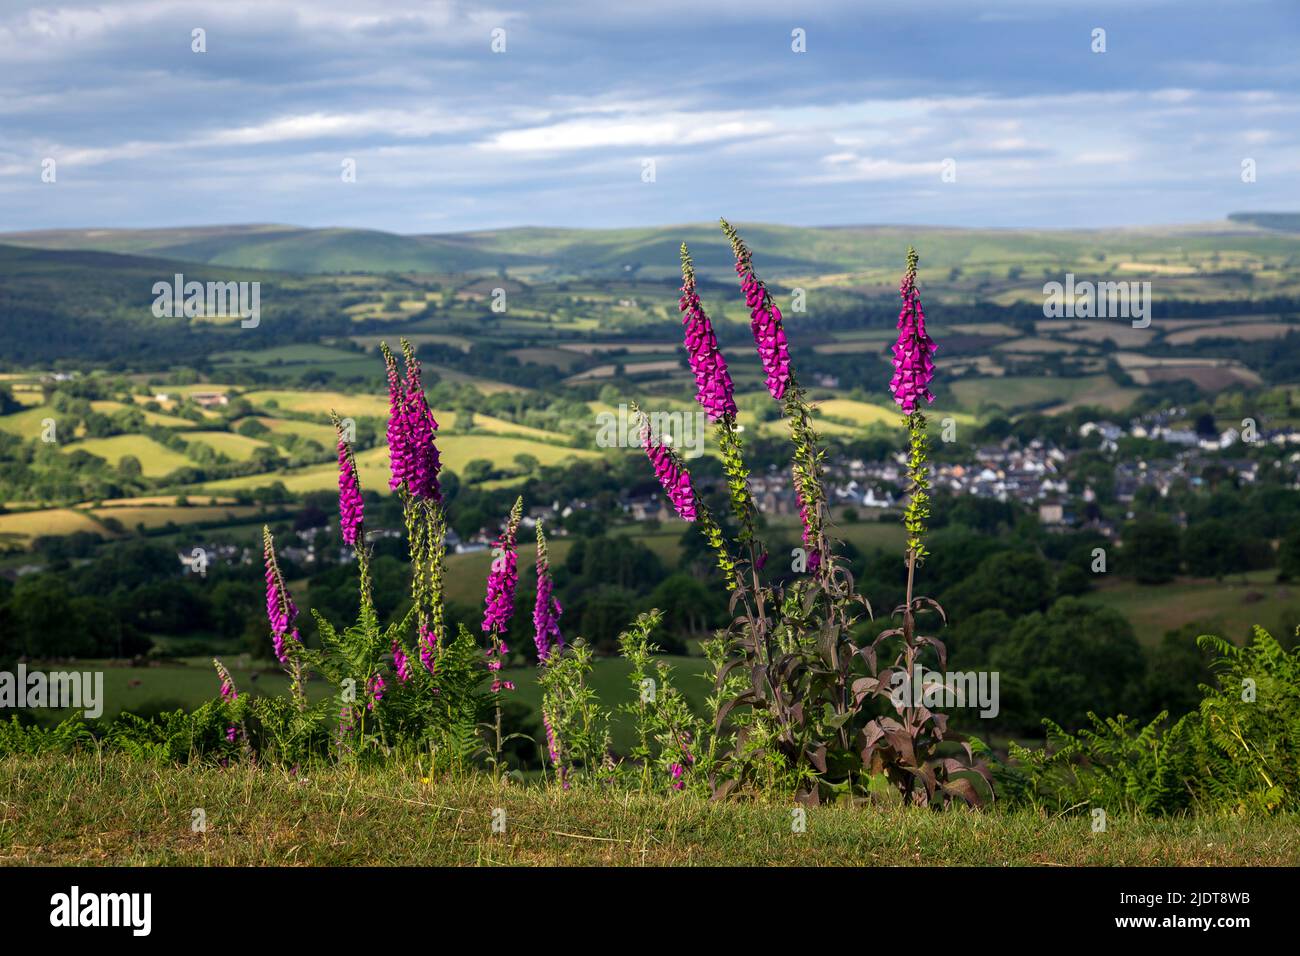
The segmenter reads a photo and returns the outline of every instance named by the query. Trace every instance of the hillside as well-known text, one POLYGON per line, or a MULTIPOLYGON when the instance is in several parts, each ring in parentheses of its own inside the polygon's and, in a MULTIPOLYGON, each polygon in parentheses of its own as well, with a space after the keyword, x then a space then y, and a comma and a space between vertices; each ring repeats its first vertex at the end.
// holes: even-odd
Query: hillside
MULTIPOLYGON (((662 279, 675 277, 678 248, 683 240, 691 246, 699 273, 715 278, 729 277, 732 267, 729 249, 713 223, 603 230, 528 227, 447 234, 403 235, 373 230, 337 228, 316 229, 282 225, 238 225, 160 229, 74 229, 0 234, 0 244, 58 250, 82 249, 243 268, 310 273, 346 272, 499 273, 546 279, 569 277, 662 279)), ((912 243, 927 250, 927 260, 936 270, 1020 268, 1028 273, 1097 261, 1171 255, 1178 259, 1215 255, 1218 261, 1277 257, 1288 260, 1300 253, 1300 237, 1278 231, 1297 218, 1286 214, 1235 214, 1231 221, 1194 226, 1101 231, 964 229, 886 225, 811 228, 746 223, 744 230, 770 270, 787 275, 824 277, 897 267, 898 249, 912 243)))
POLYGON ((1263 213, 1245 212, 1229 214, 1229 220, 1235 223, 1244 223, 1264 229, 1295 233, 1300 233, 1300 213, 1263 213))

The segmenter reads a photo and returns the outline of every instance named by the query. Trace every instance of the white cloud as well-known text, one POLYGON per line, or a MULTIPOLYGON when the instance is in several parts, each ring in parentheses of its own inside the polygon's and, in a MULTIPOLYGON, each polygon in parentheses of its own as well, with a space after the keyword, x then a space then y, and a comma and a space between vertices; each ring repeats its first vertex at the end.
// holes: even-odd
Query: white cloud
POLYGON ((684 147, 762 135, 772 132, 776 128, 770 120, 747 118, 745 113, 673 113, 653 115, 631 115, 607 119, 579 119, 563 121, 544 126, 502 131, 477 144, 482 150, 523 153, 545 153, 617 147, 684 147))

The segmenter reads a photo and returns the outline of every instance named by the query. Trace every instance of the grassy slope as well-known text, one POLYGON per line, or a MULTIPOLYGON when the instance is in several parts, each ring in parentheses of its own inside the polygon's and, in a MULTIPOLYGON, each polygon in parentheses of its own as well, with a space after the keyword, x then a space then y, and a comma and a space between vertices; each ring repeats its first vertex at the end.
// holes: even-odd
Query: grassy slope
POLYGON ((808 810, 806 833, 793 834, 788 805, 709 801, 684 795, 664 796, 578 789, 567 792, 538 785, 497 788, 485 777, 425 782, 420 768, 406 764, 359 771, 346 767, 315 767, 299 778, 277 769, 173 767, 91 754, 0 759, 0 861, 11 865, 92 864, 145 865, 798 865, 1300 865, 1300 830, 1295 820, 1181 819, 1157 821, 1111 817, 1107 833, 1092 834, 1089 817, 1049 818, 1031 812, 937 813, 896 809, 831 807, 808 810), (506 811, 506 833, 491 833, 492 812, 499 807, 506 811), (191 832, 191 811, 206 810, 207 833, 191 832))
POLYGON ((1240 641, 1245 638, 1255 624, 1270 628, 1285 617, 1289 630, 1299 624, 1300 589, 1276 582, 1276 572, 1270 569, 1225 577, 1221 580, 1182 578, 1160 586, 1146 586, 1122 579, 1107 580, 1097 589, 1084 598, 1117 611, 1131 622, 1140 641, 1155 645, 1166 632, 1199 621, 1205 632, 1240 641))
POLYGON ((81 450, 106 460, 111 466, 116 466, 123 457, 132 456, 137 458, 146 477, 160 477, 180 468, 193 464, 184 454, 171 450, 147 436, 122 434, 103 438, 88 438, 62 446, 62 451, 69 452, 81 450))
MULTIPOLYGON (((146 230, 58 230, 0 235, 0 243, 51 249, 91 249, 240 267, 305 272, 493 272, 502 267, 626 278, 628 265, 642 278, 676 276, 679 243, 687 242, 702 275, 732 279, 733 262, 728 245, 714 222, 659 227, 599 230, 528 228, 417 236, 356 229, 308 229, 291 226, 231 226, 146 230)), ((1286 256, 1296 250, 1296 234, 1223 223, 1179 229, 1155 227, 1117 231, 970 230, 913 226, 873 226, 810 228, 736 222, 756 255, 756 266, 768 273, 818 275, 886 269, 895 275, 903 250, 911 243, 922 249, 929 267, 945 272, 949 267, 1000 272, 1017 265, 1029 276, 1066 265, 1097 266, 1093 253, 1102 248, 1114 262, 1218 253, 1224 258, 1286 256)))

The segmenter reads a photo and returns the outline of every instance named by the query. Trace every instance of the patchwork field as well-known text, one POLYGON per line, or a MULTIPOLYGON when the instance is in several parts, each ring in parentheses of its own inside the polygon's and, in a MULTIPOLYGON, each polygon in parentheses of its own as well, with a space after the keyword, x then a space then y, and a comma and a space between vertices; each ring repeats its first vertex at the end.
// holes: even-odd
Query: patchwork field
MULTIPOLYGON (((599 458, 598 452, 508 436, 445 434, 438 439, 443 467, 460 472, 468 462, 478 459, 509 465, 516 455, 530 455, 543 464, 556 464, 570 458, 599 458)), ((329 463, 301 469, 218 480, 204 484, 201 490, 208 492, 226 492, 256 488, 282 482, 289 491, 299 493, 337 488, 338 473, 336 464, 329 463)), ((363 488, 386 492, 388 487, 389 465, 387 448, 382 446, 357 453, 356 461, 363 488)))
POLYGON ((235 461, 247 461, 257 449, 270 447, 268 443, 231 432, 209 431, 193 431, 184 436, 187 441, 199 442, 210 447, 215 451, 235 461))
POLYGON ((1136 389, 1117 387, 1108 376, 1097 375, 1077 378, 1050 378, 1008 377, 997 379, 961 379, 950 386, 965 411, 977 413, 997 408, 1010 412, 1037 407, 1064 408, 1088 404, 1110 409, 1120 409, 1131 403, 1138 394, 1136 389))
POLYGON ((253 390, 241 396, 255 407, 264 410, 284 409, 291 412, 314 415, 327 422, 331 408, 342 417, 361 418, 365 417, 386 418, 389 410, 386 394, 368 393, 351 394, 333 391, 272 390, 253 390))
POLYGON ((328 448, 335 444, 336 434, 332 425, 314 423, 291 419, 279 418, 267 416, 255 416, 257 421, 274 433, 281 434, 295 435, 316 442, 322 446, 328 448))
POLYGON ((104 529, 84 511, 70 508, 16 511, 0 514, 0 541, 12 544, 26 545, 35 537, 46 535, 68 535, 78 532, 104 533, 104 529))
POLYGON ((160 477, 180 468, 191 466, 193 462, 181 453, 174 451, 143 435, 118 435, 105 438, 92 438, 61 446, 61 450, 67 453, 80 450, 104 459, 115 467, 123 457, 132 456, 139 460, 142 472, 147 477, 160 477))
POLYGON ((101 518, 117 520, 125 529, 134 530, 141 526, 149 530, 173 524, 179 526, 203 524, 224 524, 244 520, 250 520, 263 512, 262 507, 250 505, 194 505, 185 507, 171 506, 120 506, 89 509, 89 513, 101 518))
POLYGON ((40 439, 44 430, 43 421, 48 418, 57 418, 57 414, 51 406, 42 404, 0 417, 0 429, 25 440, 40 439))
MULTIPOLYGON (((146 424, 169 428, 184 429, 191 429, 196 427, 196 423, 188 419, 163 414, 145 409, 142 413, 146 424)), ((121 402, 109 401, 91 401, 91 409, 107 416, 130 407, 121 402)))

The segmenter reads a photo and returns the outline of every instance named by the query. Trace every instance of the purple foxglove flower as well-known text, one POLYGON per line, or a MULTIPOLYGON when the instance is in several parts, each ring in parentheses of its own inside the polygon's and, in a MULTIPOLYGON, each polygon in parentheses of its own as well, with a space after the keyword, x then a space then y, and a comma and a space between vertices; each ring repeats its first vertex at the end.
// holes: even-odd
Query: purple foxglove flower
POLYGON ((383 351, 387 370, 390 404, 387 438, 390 452, 390 489, 395 490, 404 487, 413 497, 442 501, 438 476, 441 468, 440 456, 435 443, 435 434, 439 426, 430 409, 422 386, 420 365, 410 344, 403 339, 403 350, 406 367, 405 379, 400 377, 395 358, 385 345, 383 351))
POLYGON ((392 654, 395 672, 400 682, 404 683, 411 678, 410 665, 408 657, 395 639, 392 645, 392 654))
POLYGON ((395 358, 384 344, 383 350, 386 366, 390 403, 390 410, 387 428, 387 440, 390 457, 390 490, 396 490, 404 484, 409 469, 406 422, 405 397, 395 358))
POLYGON ((373 711, 376 705, 381 702, 384 695, 386 683, 381 675, 376 673, 369 678, 366 683, 366 690, 369 696, 366 707, 369 711, 373 711))
POLYGON ((231 743, 235 742, 237 735, 237 729, 233 726, 227 727, 226 736, 227 741, 231 743))
POLYGON ((696 288, 695 276, 687 248, 683 242, 681 251, 683 279, 678 309, 683 313, 685 344, 697 389, 696 399, 711 421, 738 414, 734 399, 734 386, 724 358, 719 349, 715 333, 709 318, 703 309, 696 288))
POLYGON ((235 701, 238 696, 233 680, 228 671, 219 659, 213 657, 213 663, 219 679, 220 685, 219 693, 222 700, 229 702, 235 701))
POLYGON ((264 551, 267 610, 275 654, 281 664, 287 663, 286 639, 297 642, 301 640, 297 629, 294 625, 298 611, 287 590, 276 558, 272 539, 268 528, 264 528, 264 551))
POLYGON ((439 474, 441 467, 440 455, 435 443, 435 434, 439 426, 430 409, 422 385, 420 364, 409 344, 403 341, 407 375, 405 385, 406 437, 410 470, 407 475, 407 489, 414 497, 442 502, 439 474))
POLYGON ((487 583, 482 631, 489 633, 505 634, 513 614, 515 593, 518 579, 517 562, 517 533, 522 514, 522 496, 516 502, 512 509, 505 529, 492 549, 493 559, 487 583))
POLYGON ((648 420, 643 417, 641 425, 641 442, 653 467, 655 474, 679 517, 688 522, 693 522, 697 517, 694 492, 689 473, 676 459, 663 444, 656 443, 652 437, 648 420))
POLYGON ((500 541, 497 546, 507 549, 495 560, 488 579, 485 611, 482 629, 486 631, 506 632, 513 613, 514 597, 518 578, 517 567, 517 555, 514 549, 514 541, 500 541))
POLYGON ((751 310, 751 330, 766 376, 766 386, 774 399, 779 400, 783 398, 791 377, 789 350, 780 310, 772 301, 763 283, 751 272, 746 272, 749 266, 747 258, 743 263, 738 261, 736 267, 742 278, 742 287, 751 310))
POLYGON ((364 505, 359 483, 355 460, 347 443, 340 434, 338 444, 340 529, 345 543, 351 546, 357 546, 364 518, 364 505))
POLYGON ((539 520, 537 531, 537 557, 536 562, 537 588, 534 612, 535 644, 540 662, 545 663, 553 651, 563 647, 564 642, 558 624, 563 608, 553 594, 553 583, 549 568, 549 562, 542 524, 539 520))
POLYGON ((421 664, 429 674, 435 674, 435 654, 437 645, 439 641, 439 635, 435 634, 428 629, 427 625, 421 624, 418 631, 417 642, 421 664))
POLYGON ((723 232, 731 242, 736 261, 735 268, 740 279, 747 305, 751 312, 751 330, 766 376, 766 385, 773 398, 779 401, 783 398, 792 378, 789 350, 780 311, 775 305, 763 282, 755 274, 751 263, 752 253, 728 222, 722 220, 723 232))
POLYGON ((921 398, 932 404, 934 397, 928 389, 936 368, 932 359, 937 347, 926 331, 924 313, 915 283, 918 258, 914 249, 909 249, 906 271, 899 287, 903 304, 897 322, 898 338, 893 348, 895 373, 890 384, 895 401, 905 413, 910 414, 915 411, 921 398))

